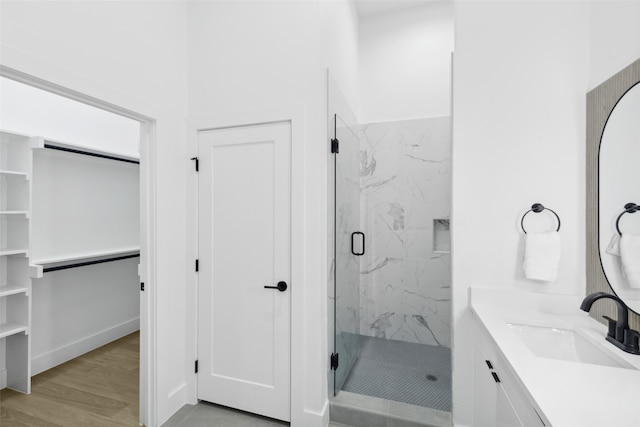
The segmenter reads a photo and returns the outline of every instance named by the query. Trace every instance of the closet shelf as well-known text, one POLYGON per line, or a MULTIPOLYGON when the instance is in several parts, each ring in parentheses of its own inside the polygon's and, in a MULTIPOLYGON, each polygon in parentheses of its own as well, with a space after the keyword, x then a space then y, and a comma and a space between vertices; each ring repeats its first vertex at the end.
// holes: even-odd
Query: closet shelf
POLYGON ((28 215, 28 211, 12 210, 8 210, 4 211, 0 211, 0 215, 28 215))
POLYGON ((87 252, 79 254, 67 255, 51 258, 34 260, 30 267, 29 275, 33 278, 42 278, 44 273, 78 267, 88 266, 89 265, 121 260, 140 256, 140 247, 129 247, 109 251, 91 252, 87 252))
POLYGON ((25 332, 28 330, 28 326, 26 325, 10 322, 0 323, 0 338, 4 338, 13 335, 23 332, 25 332))
POLYGON ((132 156, 125 154, 83 146, 45 138, 37 137, 34 148, 39 149, 45 149, 47 148, 60 150, 74 153, 87 155, 132 163, 139 163, 140 159, 139 157, 132 156))
POLYGON ((0 251, 0 256, 10 255, 23 254, 27 255, 28 257, 29 251, 28 249, 19 249, 1 248, 0 251))
POLYGON ((139 254, 141 248, 139 247, 129 247, 110 250, 78 253, 63 255, 32 260, 32 264, 44 266, 51 266, 55 264, 87 261, 96 260, 113 257, 132 255, 139 254))
POLYGON ((0 175, 4 175, 9 177, 13 176, 18 177, 23 177, 28 180, 29 177, 28 173, 19 171, 11 170, 6 170, 2 169, 4 170, 0 170, 0 175))
POLYGON ((16 294, 23 293, 27 293, 28 289, 26 286, 20 285, 9 285, 5 286, 0 286, 0 297, 3 297, 16 294))

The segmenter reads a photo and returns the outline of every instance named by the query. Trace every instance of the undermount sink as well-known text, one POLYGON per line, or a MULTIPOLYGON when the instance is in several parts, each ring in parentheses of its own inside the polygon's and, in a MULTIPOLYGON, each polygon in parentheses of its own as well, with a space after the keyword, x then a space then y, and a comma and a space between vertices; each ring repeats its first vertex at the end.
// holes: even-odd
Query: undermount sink
POLYGON ((593 364, 613 367, 617 367, 634 369, 631 365, 613 358, 581 336, 573 330, 557 328, 536 326, 513 323, 506 323, 524 343, 536 356, 574 362, 593 364))

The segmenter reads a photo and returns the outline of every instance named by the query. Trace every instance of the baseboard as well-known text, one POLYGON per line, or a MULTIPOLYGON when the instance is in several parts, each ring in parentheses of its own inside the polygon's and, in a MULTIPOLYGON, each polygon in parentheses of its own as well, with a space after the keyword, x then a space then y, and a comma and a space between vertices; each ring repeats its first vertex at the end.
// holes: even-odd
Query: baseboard
POLYGON ((2 369, 1 371, 0 369, 0 389, 4 389, 7 385, 7 373, 6 369, 2 369))
POLYGON ((307 410, 304 410, 304 418, 302 426, 307 427, 327 427, 329 420, 329 402, 330 401, 326 400, 323 409, 319 412, 315 412, 307 410))
POLYGON ((31 364, 31 368, 32 376, 52 368, 56 366, 102 346, 136 331, 140 329, 140 319, 137 317, 79 340, 52 350, 44 354, 32 357, 31 364))
POLYGON ((327 399, 325 403, 324 408, 321 415, 322 415, 323 423, 322 425, 326 427, 329 424, 330 420, 330 403, 328 399, 327 399))
POLYGON ((169 419, 174 414, 184 406, 187 402, 187 384, 183 383, 176 387, 173 391, 169 392, 165 401, 160 401, 158 407, 158 425, 161 425, 169 419))

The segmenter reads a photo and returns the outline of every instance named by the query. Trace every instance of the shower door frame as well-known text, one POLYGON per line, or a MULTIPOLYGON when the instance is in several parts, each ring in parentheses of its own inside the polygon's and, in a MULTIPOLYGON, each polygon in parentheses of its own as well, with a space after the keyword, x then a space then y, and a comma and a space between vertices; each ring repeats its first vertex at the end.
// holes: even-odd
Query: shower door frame
POLYGON ((346 260, 347 266, 344 270, 347 282, 352 281, 346 285, 354 285, 356 294, 359 302, 359 280, 360 272, 358 255, 352 251, 346 252, 344 247, 347 242, 349 247, 352 242, 347 238, 360 231, 360 215, 359 150, 359 138, 357 133, 335 112, 332 116, 333 139, 331 139, 333 158, 333 185, 333 222, 333 343, 333 353, 331 357, 331 368, 333 372, 333 396, 338 395, 360 350, 359 327, 359 303, 352 308, 354 315, 354 325, 350 324, 352 331, 342 331, 339 326, 339 312, 344 310, 339 310, 339 300, 345 296, 344 288, 338 286, 340 263, 339 255, 344 254, 355 257, 352 261, 346 260), (354 222, 339 234, 339 215, 343 220, 349 212, 348 206, 338 204, 339 199, 338 190, 339 165, 338 157, 342 148, 344 157, 345 149, 350 140, 340 142, 338 129, 346 130, 353 135, 357 144, 354 156, 346 160, 354 162, 351 166, 355 166, 355 176, 348 175, 347 179, 352 178, 351 186, 356 185, 357 199, 351 201, 351 205, 356 207, 351 219, 354 222), (354 339, 350 344, 340 346, 340 340, 338 336, 342 334, 351 334, 354 339), (338 119, 343 126, 338 127, 338 119), (343 207, 348 207, 343 211, 339 212, 343 207), (340 362, 340 353, 342 353, 342 359, 340 362), (350 266, 353 271, 349 271, 350 266))

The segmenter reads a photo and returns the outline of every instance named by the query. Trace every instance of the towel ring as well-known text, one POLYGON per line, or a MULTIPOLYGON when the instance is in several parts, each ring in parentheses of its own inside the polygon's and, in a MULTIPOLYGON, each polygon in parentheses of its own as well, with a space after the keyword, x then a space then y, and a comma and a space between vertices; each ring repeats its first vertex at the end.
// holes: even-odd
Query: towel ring
POLYGON ((531 207, 531 209, 525 213, 522 217, 521 222, 521 227, 524 233, 527 234, 526 230, 524 228, 524 219, 526 215, 530 212, 539 213, 546 209, 547 210, 553 213, 557 219, 558 223, 558 225, 556 231, 559 231, 561 224, 560 218, 559 217, 556 212, 550 209, 545 207, 540 203, 534 203, 531 207))
POLYGON ((640 211, 640 206, 634 203, 628 203, 624 205, 624 209, 622 213, 620 213, 616 220, 616 229, 620 236, 622 235, 622 234, 619 227, 619 222, 622 216, 626 213, 634 213, 640 211))

